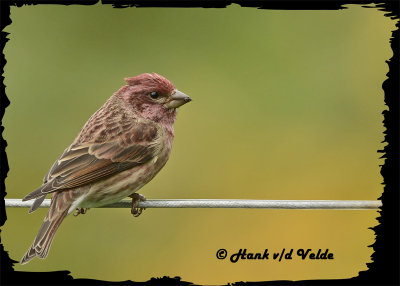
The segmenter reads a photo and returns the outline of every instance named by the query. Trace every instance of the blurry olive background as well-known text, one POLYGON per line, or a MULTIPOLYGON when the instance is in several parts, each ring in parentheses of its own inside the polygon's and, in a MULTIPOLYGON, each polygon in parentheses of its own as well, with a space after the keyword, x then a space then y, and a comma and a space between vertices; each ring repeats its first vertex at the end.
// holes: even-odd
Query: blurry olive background
MULTIPOLYGON (((72 141, 88 118, 124 83, 123 78, 146 72, 157 72, 171 80, 177 88, 191 96, 194 100, 180 109, 175 127, 175 143, 169 162, 156 178, 140 191, 150 199, 203 198, 337 200, 376 200, 383 191, 379 165, 384 163, 377 151, 384 148, 383 126, 384 94, 381 86, 389 69, 385 61, 393 55, 388 42, 396 22, 384 16, 384 12, 352 5, 341 11, 295 11, 261 10, 233 5, 225 9, 147 8, 114 9, 110 6, 38 5, 11 9, 12 24, 5 30, 10 33, 5 51, 7 62, 5 69, 6 92, 11 102, 6 111, 4 121, 10 170, 6 183, 8 198, 21 198, 38 187, 53 162, 72 141)), ((355 277, 371 260, 374 232, 368 228, 377 225, 376 210, 276 210, 148 209, 138 218, 132 218, 129 209, 92 209, 85 215, 67 217, 61 226, 46 260, 35 259, 25 266, 16 265, 15 270, 34 271, 70 270, 75 278, 142 281, 165 275, 203 284, 282 279, 329 279, 355 277), (336 259, 328 261, 303 261, 295 255, 292 261, 240 261, 235 264, 216 258, 216 250, 226 248, 229 256, 243 247, 253 252, 263 252, 266 247, 272 252, 293 248, 330 249, 336 259)), ((20 260, 36 235, 46 211, 42 209, 29 215, 27 209, 7 209, 8 220, 2 230, 2 240, 12 259, 20 260)))

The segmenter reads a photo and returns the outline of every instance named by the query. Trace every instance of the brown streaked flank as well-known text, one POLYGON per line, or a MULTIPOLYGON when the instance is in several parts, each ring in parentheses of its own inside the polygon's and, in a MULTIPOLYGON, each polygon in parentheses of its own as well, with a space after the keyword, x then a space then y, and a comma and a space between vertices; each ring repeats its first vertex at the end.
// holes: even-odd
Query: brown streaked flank
POLYGON ((179 91, 175 87, 169 80, 155 73, 146 73, 137 76, 124 79, 128 84, 122 87, 110 97, 104 105, 89 118, 73 142, 56 161, 45 176, 42 186, 26 196, 23 201, 36 199, 29 212, 35 211, 40 205, 48 193, 52 195, 50 207, 36 238, 27 252, 21 260, 21 264, 25 264, 35 257, 43 258, 47 256, 56 231, 65 217, 77 209, 77 214, 84 213, 86 208, 96 207, 119 201, 126 197, 132 197, 132 214, 137 217, 142 211, 137 209, 138 201, 145 199, 142 195, 135 193, 156 175, 166 163, 170 155, 174 134, 173 124, 176 118, 176 109, 186 103, 192 101, 190 97, 179 91))

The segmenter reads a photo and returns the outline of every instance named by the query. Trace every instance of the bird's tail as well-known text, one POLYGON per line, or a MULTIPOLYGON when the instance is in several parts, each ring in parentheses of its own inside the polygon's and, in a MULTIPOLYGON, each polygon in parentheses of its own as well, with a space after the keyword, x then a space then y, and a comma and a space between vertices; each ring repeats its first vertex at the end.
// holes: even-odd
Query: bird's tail
POLYGON ((70 203, 62 202, 62 198, 58 196, 53 196, 50 208, 33 243, 22 259, 20 263, 25 264, 27 263, 36 256, 43 259, 47 256, 52 242, 55 234, 57 230, 64 218, 68 215, 68 210, 71 205, 70 203))

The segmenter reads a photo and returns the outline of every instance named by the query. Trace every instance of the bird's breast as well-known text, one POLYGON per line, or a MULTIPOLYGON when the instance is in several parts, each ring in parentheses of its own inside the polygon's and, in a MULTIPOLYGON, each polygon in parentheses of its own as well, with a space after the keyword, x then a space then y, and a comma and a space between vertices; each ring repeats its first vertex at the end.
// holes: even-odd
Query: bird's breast
POLYGON ((169 159, 172 147, 172 138, 168 136, 161 136, 162 140, 159 145, 160 147, 155 151, 155 155, 152 159, 145 163, 119 173, 111 177, 92 184, 84 200, 81 202, 80 207, 84 207, 88 208, 101 206, 119 201, 137 191, 151 180, 159 172, 169 159))

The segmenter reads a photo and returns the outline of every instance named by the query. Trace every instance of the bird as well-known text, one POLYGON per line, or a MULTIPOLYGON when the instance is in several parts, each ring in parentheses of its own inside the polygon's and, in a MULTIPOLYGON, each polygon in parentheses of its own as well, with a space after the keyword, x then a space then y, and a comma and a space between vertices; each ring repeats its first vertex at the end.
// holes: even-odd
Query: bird
POLYGON ((21 260, 20 264, 25 264, 35 257, 43 259, 47 257, 51 245, 58 228, 66 216, 75 211, 75 215, 84 214, 87 209, 101 206, 116 202, 128 197, 132 198, 132 206, 131 213, 137 217, 142 211, 137 204, 147 198, 136 192, 151 180, 161 170, 168 160, 170 155, 174 136, 174 124, 177 112, 177 108, 191 101, 190 97, 175 88, 174 84, 164 77, 156 73, 144 73, 133 77, 125 78, 126 83, 107 100, 104 105, 93 114, 84 125, 73 142, 54 163, 44 178, 43 183, 39 188, 24 197, 23 201, 35 199, 29 212, 35 211, 42 203, 47 195, 51 193, 51 204, 37 235, 32 244, 21 260))

